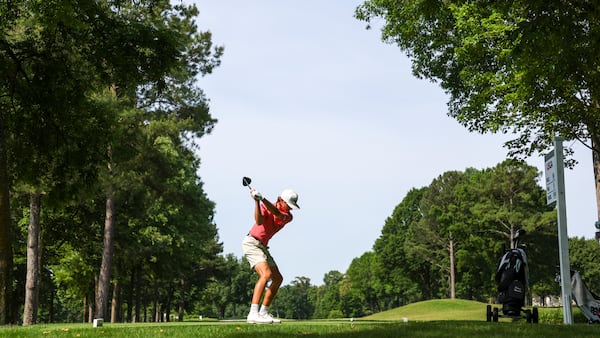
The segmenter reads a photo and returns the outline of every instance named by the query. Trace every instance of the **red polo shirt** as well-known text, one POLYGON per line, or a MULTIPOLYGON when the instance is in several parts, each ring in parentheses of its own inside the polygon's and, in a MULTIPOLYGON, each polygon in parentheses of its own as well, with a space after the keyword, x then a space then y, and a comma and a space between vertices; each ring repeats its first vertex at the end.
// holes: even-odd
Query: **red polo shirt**
POLYGON ((293 217, 291 213, 287 213, 280 210, 280 212, 284 215, 283 219, 280 219, 273 214, 261 203, 260 206, 260 211, 263 217, 263 224, 259 225, 255 223, 250 230, 249 234, 260 241, 264 246, 268 246, 268 243, 271 238, 288 223, 292 221, 293 217))

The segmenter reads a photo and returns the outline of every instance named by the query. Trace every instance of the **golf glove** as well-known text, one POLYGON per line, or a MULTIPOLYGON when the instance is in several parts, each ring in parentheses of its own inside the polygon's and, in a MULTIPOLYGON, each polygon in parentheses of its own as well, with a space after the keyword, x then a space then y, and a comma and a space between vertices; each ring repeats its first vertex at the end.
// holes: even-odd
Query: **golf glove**
POLYGON ((252 190, 251 195, 254 199, 258 201, 262 201, 263 197, 258 191, 254 190, 252 190))

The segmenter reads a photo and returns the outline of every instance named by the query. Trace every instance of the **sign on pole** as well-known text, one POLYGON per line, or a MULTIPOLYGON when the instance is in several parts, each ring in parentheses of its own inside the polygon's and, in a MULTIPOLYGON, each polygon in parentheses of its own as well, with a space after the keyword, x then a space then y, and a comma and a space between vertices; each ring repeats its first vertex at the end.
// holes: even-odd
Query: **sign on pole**
POLYGON ((558 197, 558 192, 557 169, 555 151, 553 150, 545 155, 545 167, 546 189, 546 193, 547 205, 557 201, 558 197))
POLYGON ((554 137, 554 150, 545 156, 545 166, 547 197, 547 203, 549 204, 556 201, 558 228, 559 252, 560 271, 561 283, 564 324, 572 324, 573 322, 571 307, 572 300, 570 268, 567 227, 564 176, 564 159, 562 141, 561 137, 554 137))

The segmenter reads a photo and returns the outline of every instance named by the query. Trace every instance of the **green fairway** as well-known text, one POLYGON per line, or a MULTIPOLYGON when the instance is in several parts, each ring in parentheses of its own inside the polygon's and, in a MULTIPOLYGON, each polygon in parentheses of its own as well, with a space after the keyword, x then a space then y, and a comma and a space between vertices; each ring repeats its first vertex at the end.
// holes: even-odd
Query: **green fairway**
POLYGON ((572 325, 563 325, 561 312, 557 309, 540 309, 540 324, 530 324, 523 320, 501 319, 498 323, 486 322, 486 304, 467 300, 432 300, 412 304, 359 319, 319 320, 302 321, 284 320, 283 324, 269 325, 246 324, 244 320, 234 321, 220 321, 212 320, 162 323, 106 324, 98 328, 93 328, 91 324, 42 324, 26 327, 0 327, 0 337, 119 337, 126 338, 175 337, 298 337, 433 337, 600 337, 600 325, 591 325, 580 323, 572 325))
POLYGON ((390 321, 340 320, 338 321, 291 321, 276 325, 253 325, 242 322, 219 322, 197 323, 192 322, 155 324, 107 324, 100 328, 92 328, 90 324, 69 324, 37 325, 30 327, 0 327, 0 336, 5 337, 120 337, 124 338, 177 337, 292 337, 300 336, 305 337, 597 337, 600 333, 600 326, 577 324, 568 326, 552 324, 527 324, 522 321, 511 323, 504 322, 496 323, 461 321, 439 321, 407 322, 390 321))

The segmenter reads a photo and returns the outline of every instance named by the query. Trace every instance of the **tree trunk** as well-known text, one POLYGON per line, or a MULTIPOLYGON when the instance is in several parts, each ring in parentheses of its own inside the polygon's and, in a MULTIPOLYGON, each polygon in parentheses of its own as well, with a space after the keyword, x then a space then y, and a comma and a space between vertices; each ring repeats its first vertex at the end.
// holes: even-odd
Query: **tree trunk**
POLYGON ((88 323, 92 323, 93 321, 93 307, 91 303, 89 304, 88 305, 88 317, 87 321, 88 323))
POLYGON ((450 266, 450 296, 451 300, 456 298, 455 291, 455 266, 454 241, 450 240, 449 244, 450 266))
POLYGON ((91 323, 93 322, 94 316, 94 308, 95 294, 97 293, 98 277, 97 275, 94 275, 93 280, 90 281, 90 286, 92 291, 92 295, 86 295, 86 299, 87 307, 86 312, 84 316, 84 322, 91 323))
POLYGON ((182 322, 184 318, 185 299, 185 295, 186 285, 184 278, 180 279, 180 293, 178 309, 178 322, 182 322))
POLYGON ((127 312, 125 321, 129 322, 133 322, 133 311, 134 301, 133 303, 135 287, 134 285, 135 281, 135 269, 132 269, 130 277, 129 289, 129 292, 127 292, 127 312))
POLYGON ((142 294, 141 283, 140 281, 141 277, 141 273, 140 271, 136 269, 135 276, 135 281, 136 279, 135 286, 136 293, 135 296, 135 314, 133 322, 138 322, 141 320, 142 298, 141 300, 142 294))
POLYGON ((48 323, 54 323, 54 300, 55 292, 54 287, 52 283, 50 283, 50 295, 49 306, 48 323))
POLYGON ((119 321, 119 312, 120 307, 119 300, 119 283, 117 279, 114 284, 113 293, 112 292, 111 313, 111 323, 115 323, 119 321))
POLYGON ((82 323, 86 323, 87 321, 87 305, 88 307, 87 301, 88 297, 84 295, 83 300, 83 310, 82 323))
POLYGON ((160 322, 160 312, 158 298, 158 289, 156 281, 154 281, 153 285, 154 293, 152 298, 153 306, 153 311, 152 309, 153 314, 154 322, 160 322))
MULTIPOLYGON (((92 323, 94 318, 94 306, 93 302, 95 297, 90 296, 88 299, 88 307, 87 316, 88 314, 87 321, 88 323, 92 323)), ((94 295, 97 291, 98 279, 98 277, 99 276, 95 275, 93 281, 91 281, 92 285, 92 289, 94 293, 94 295)))
MULTIPOLYGON (((96 319, 104 319, 107 314, 107 305, 110 288, 110 282, 113 256, 114 226, 115 223, 114 218, 114 205, 112 187, 110 187, 107 193, 106 206, 106 213, 104 231, 103 249, 101 266, 99 275, 97 292, 96 297, 96 310, 94 315, 96 319)), ((110 163, 109 165, 109 172, 110 170, 110 163)))
POLYGON ((27 268, 23 320, 23 326, 36 324, 37 320, 37 316, 39 293, 39 271, 40 265, 39 258, 40 220, 40 210, 41 198, 39 193, 30 193, 30 217, 28 229, 27 252, 27 268))
POLYGON ((4 124, 1 112, 0 115, 0 325, 5 325, 12 322, 9 308, 11 309, 13 256, 12 250, 11 237, 10 208, 9 203, 9 178, 7 164, 7 152, 4 131, 4 124))
POLYGON ((165 322, 170 322, 171 320, 170 316, 171 312, 171 305, 174 291, 172 286, 169 286, 168 289, 167 297, 165 307, 165 312, 166 316, 164 319, 165 322))

